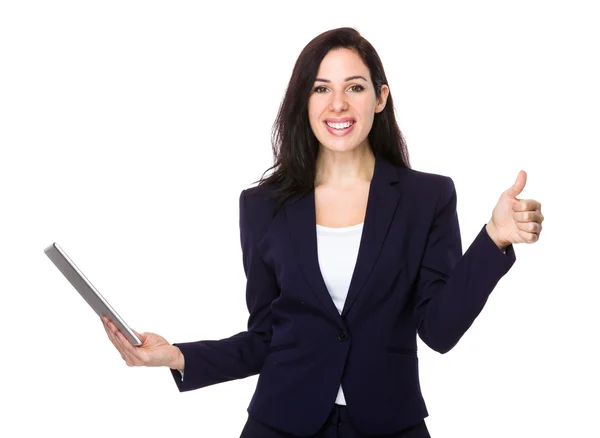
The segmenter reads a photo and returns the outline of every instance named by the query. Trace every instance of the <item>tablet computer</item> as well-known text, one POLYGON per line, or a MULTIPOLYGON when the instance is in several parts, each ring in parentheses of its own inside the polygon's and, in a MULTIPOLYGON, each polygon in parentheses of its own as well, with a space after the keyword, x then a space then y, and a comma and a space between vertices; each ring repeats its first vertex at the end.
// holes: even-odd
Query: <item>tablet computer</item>
POLYGON ((142 344, 140 340, 119 315, 114 310, 68 256, 60 246, 55 242, 44 249, 44 252, 59 270, 67 279, 96 313, 100 317, 106 316, 134 346, 138 346, 142 344))

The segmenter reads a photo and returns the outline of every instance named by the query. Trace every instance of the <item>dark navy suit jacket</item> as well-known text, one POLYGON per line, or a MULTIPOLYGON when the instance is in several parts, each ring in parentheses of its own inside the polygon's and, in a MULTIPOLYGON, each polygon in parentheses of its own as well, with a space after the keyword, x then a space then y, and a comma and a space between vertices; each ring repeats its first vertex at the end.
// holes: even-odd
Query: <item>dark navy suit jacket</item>
POLYGON ((302 198, 287 205, 273 217, 274 203, 267 195, 265 185, 243 190, 240 196, 240 226, 243 266, 247 277, 246 298, 249 311, 248 330, 226 339, 177 343, 185 358, 185 377, 182 383, 179 372, 171 370, 179 391, 187 391, 261 373, 247 412, 254 418, 275 428, 304 437, 316 433, 331 412, 341 381, 351 422, 364 434, 387 434, 411 426, 428 415, 420 389, 416 334, 433 350, 444 353, 453 348, 480 312, 493 288, 516 260, 512 245, 503 253, 490 238, 484 226, 463 256, 456 206, 457 197, 453 180, 449 177, 395 166, 377 154, 357 261, 342 314, 337 310, 324 283, 318 263, 314 189, 302 198))

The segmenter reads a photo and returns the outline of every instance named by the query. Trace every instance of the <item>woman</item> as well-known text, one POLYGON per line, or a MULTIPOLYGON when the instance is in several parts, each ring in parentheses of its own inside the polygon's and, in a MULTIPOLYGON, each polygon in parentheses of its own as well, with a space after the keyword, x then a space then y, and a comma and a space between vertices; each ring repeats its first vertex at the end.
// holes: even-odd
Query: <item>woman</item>
POLYGON ((515 184, 502 194, 490 218, 463 256, 456 208, 457 196, 452 178, 410 169, 406 146, 394 116, 392 99, 380 59, 373 47, 352 28, 340 28, 318 35, 300 54, 276 121, 274 174, 240 194, 240 228, 244 268, 247 278, 248 330, 226 339, 173 344, 153 333, 136 333, 144 343, 135 348, 105 319, 107 334, 129 366, 168 366, 181 392, 260 373, 242 437, 430 437, 423 419, 428 415, 419 387, 416 334, 431 348, 444 354, 452 348, 474 321, 498 281, 515 263, 514 243, 531 243, 538 240, 543 219, 540 202, 515 198, 525 186, 526 173, 521 170, 515 184))

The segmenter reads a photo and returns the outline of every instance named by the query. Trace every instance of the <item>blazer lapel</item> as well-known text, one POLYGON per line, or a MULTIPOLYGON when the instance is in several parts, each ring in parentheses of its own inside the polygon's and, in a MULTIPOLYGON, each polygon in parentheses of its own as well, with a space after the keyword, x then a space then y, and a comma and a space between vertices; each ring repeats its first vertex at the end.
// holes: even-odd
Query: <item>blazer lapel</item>
POLYGON ((311 286, 313 291, 334 320, 344 328, 344 324, 338 311, 325 285, 320 269, 318 261, 317 239, 316 234, 316 216, 314 186, 313 189, 303 197, 285 207, 285 213, 293 247, 296 254, 298 263, 306 279, 311 286))
POLYGON ((395 185, 398 181, 398 174, 396 168, 384 158, 376 154, 375 167, 369 190, 365 220, 356 263, 352 276, 345 304, 341 315, 338 311, 325 285, 319 266, 317 244, 315 199, 314 188, 302 198, 286 206, 285 213, 290 233, 292 244, 297 256, 298 262, 305 277, 324 307, 339 324, 343 326, 343 320, 358 297, 375 264, 382 247, 401 195, 399 186, 395 185))
POLYGON ((401 193, 397 185, 398 179, 398 174, 394 166, 382 157, 376 155, 375 169, 369 192, 365 220, 356 263, 350 284, 348 293, 342 313, 344 319, 355 302, 363 289, 365 283, 374 267, 384 242, 400 199, 401 193))

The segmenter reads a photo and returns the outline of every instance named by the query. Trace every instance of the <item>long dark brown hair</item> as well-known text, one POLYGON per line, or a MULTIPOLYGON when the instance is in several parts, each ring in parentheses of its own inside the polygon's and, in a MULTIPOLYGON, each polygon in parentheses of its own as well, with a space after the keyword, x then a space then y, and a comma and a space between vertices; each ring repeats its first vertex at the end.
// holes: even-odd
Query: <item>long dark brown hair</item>
MULTIPOLYGON (((346 48, 356 52, 368 68, 378 99, 383 84, 388 85, 382 63, 374 47, 353 28, 343 27, 324 32, 308 43, 297 59, 284 97, 272 129, 272 144, 274 164, 263 173, 258 185, 269 185, 269 195, 275 198, 276 206, 275 213, 284 204, 298 199, 314 188, 314 183, 319 143, 310 126, 308 116, 308 101, 321 61, 331 49, 346 48), (263 174, 275 169, 266 179, 263 174)), ((396 121, 391 89, 385 107, 380 113, 375 113, 372 128, 367 136, 373 153, 380 155, 396 165, 410 168, 408 151, 402 134, 396 121)))

